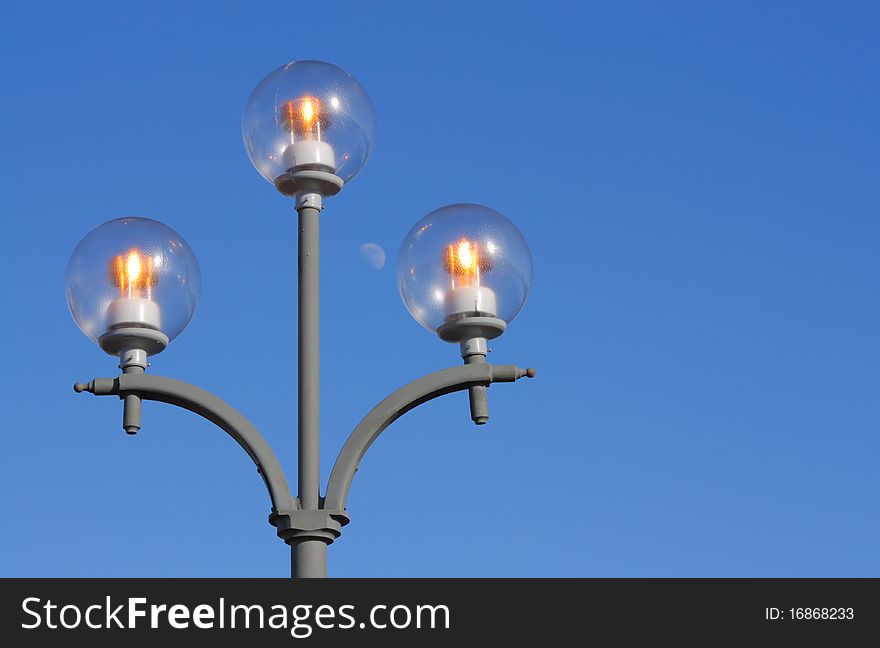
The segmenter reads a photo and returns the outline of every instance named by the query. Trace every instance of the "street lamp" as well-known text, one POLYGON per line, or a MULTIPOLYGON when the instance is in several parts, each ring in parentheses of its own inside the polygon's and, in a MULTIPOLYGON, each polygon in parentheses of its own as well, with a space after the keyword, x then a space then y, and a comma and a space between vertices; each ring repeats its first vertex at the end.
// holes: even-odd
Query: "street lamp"
MULTIPOLYGON (((412 316, 423 326, 445 341, 459 344, 462 357, 467 364, 485 362, 488 351, 487 340, 500 336, 525 303, 532 281, 532 258, 525 239, 513 223, 495 210, 475 204, 455 204, 435 210, 416 223, 404 239, 398 258, 398 283, 402 298, 412 316)), ((469 389, 472 421, 477 424, 484 424, 489 420, 485 386, 476 386, 469 389)))
POLYGON ((465 364, 426 375, 391 393, 363 418, 339 452, 322 498, 319 468, 319 217, 325 197, 335 195, 364 167, 372 149, 376 123, 369 97, 352 75, 329 63, 297 60, 273 71, 255 88, 246 105, 242 122, 243 140, 254 167, 283 194, 294 197, 298 220, 298 448, 297 497, 293 496, 278 458, 250 421, 216 396, 183 382, 145 373, 149 356, 159 353, 188 325, 198 301, 200 274, 194 255, 180 235, 161 223, 140 217, 111 220, 90 232, 77 246, 68 265, 66 281, 68 304, 78 326, 108 353, 119 357, 121 376, 75 384, 75 391, 123 398, 123 430, 132 435, 141 429, 141 401, 156 400, 188 409, 215 423, 236 440, 254 461, 268 489, 272 505, 269 521, 292 550, 293 577, 326 577, 326 550, 349 521, 346 502, 356 469, 368 448, 391 423, 414 407, 450 392, 468 390, 472 421, 484 425, 489 418, 486 389, 492 383, 534 376, 534 370, 486 363, 487 341, 502 334, 525 302, 531 285, 532 261, 528 246, 516 226, 498 212, 479 205, 457 204, 435 210, 416 223, 403 242, 398 261, 398 280, 402 298, 415 320, 447 342, 458 343, 465 364))
MULTIPOLYGON (((69 309, 79 328, 109 354, 120 357, 120 367, 124 373, 143 373, 148 366, 148 356, 158 354, 186 328, 194 313, 200 293, 200 269, 191 248, 177 232, 163 224, 147 218, 126 217, 109 221, 92 230, 77 245, 68 263, 65 283, 69 309)), ((127 434, 136 434, 140 428, 140 399, 135 393, 124 396, 123 428, 127 434)))

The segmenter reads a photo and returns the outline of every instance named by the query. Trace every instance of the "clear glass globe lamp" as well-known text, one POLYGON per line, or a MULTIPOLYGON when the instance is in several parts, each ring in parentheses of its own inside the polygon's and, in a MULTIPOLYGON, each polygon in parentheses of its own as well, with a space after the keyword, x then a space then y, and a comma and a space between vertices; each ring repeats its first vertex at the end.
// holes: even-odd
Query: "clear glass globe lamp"
POLYGON ((527 299, 532 281, 532 258, 528 245, 518 228, 507 218, 495 210, 476 204, 452 204, 431 212, 415 224, 403 241, 398 258, 397 272, 400 294, 411 315, 424 327, 449 342, 459 342, 472 337, 492 338, 500 335, 517 315, 527 299))
POLYGON ((271 72, 256 86, 246 104, 242 119, 242 135, 250 159, 257 171, 284 194, 295 195, 304 191, 315 190, 324 195, 331 195, 356 176, 366 163, 372 150, 375 137, 375 116, 369 96, 355 78, 348 72, 332 64, 318 61, 293 61, 271 72))
POLYGON ((96 342, 112 356, 131 349, 141 349, 152 355, 159 352, 185 329, 192 317, 198 303, 201 281, 199 265, 189 245, 175 230, 155 220, 138 217, 125 217, 108 221, 89 232, 77 245, 68 263, 65 279, 67 302, 74 320, 83 333, 96 342))

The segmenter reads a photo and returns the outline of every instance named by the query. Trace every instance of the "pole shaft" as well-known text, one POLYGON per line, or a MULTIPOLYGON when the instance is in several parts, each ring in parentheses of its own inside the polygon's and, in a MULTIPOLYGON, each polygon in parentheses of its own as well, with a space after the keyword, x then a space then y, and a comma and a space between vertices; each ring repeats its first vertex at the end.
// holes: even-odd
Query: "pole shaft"
MULTIPOLYGON (((480 385, 476 385, 469 388, 469 401, 471 416, 474 423, 478 425, 482 425, 486 424, 489 418, 487 395, 487 387, 480 385)), ((486 354, 488 351, 484 339, 467 341, 462 347, 464 364, 469 364, 486 363, 486 354), (475 347, 468 346, 475 343, 475 347)))
MULTIPOLYGON (((320 407, 319 262, 319 206, 300 206, 298 210, 298 432, 298 495, 302 509, 315 510, 319 508, 320 488, 320 407)), ((292 572, 295 577, 326 577, 326 543, 317 540, 302 542, 292 548, 292 572)))
POLYGON ((298 487, 301 506, 305 509, 317 509, 319 501, 319 466, 320 438, 319 415, 320 393, 319 282, 319 208, 305 207, 299 210, 298 323, 298 487))
MULTIPOLYGON (((123 416, 123 428, 126 434, 133 435, 138 433, 141 427, 141 399, 138 395, 128 394, 124 397, 123 416)), ((120 356, 121 360, 120 367, 124 374, 142 374, 145 372, 146 354, 135 350, 134 352, 126 351, 120 356), (132 363, 127 361, 133 358, 137 360, 132 363)))
POLYGON ((305 541, 291 547, 292 554, 291 567, 291 578, 326 578, 326 568, 327 546, 325 542, 318 540, 314 541, 305 541))

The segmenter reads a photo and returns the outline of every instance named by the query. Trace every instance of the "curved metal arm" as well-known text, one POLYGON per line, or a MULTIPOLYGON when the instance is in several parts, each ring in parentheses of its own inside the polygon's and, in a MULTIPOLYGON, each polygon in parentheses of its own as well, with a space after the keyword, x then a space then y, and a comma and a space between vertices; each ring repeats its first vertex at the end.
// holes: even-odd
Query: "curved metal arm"
POLYGON ((443 395, 478 385, 486 386, 493 382, 512 382, 525 376, 534 377, 534 369, 525 370, 512 365, 471 364, 451 368, 430 374, 408 384, 381 401, 359 424, 347 440, 337 459, 330 476, 324 503, 325 510, 344 512, 350 488, 360 461, 371 445, 386 428, 407 412, 428 401, 443 395))
POLYGON ((121 397, 132 394, 137 395, 142 399, 162 402, 181 407, 197 414, 217 425, 233 438, 247 453, 255 463, 269 492, 274 514, 283 516, 297 509, 297 504, 291 495, 287 480, 275 453, 253 425, 234 408, 208 392, 184 382, 159 376, 144 374, 123 374, 114 379, 96 379, 86 385, 80 383, 75 386, 76 392, 88 391, 96 395, 117 395, 121 397))

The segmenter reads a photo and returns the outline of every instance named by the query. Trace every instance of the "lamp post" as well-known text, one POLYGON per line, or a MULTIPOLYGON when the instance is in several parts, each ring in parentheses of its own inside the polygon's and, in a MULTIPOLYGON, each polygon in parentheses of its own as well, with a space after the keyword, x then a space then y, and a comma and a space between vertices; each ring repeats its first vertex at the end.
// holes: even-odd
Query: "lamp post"
POLYGON ((256 87, 246 105, 242 122, 243 138, 250 158, 257 170, 283 194, 294 198, 298 219, 298 447, 297 496, 293 497, 280 462, 262 436, 241 414, 215 396, 186 383, 145 373, 149 358, 161 352, 189 323, 198 302, 200 273, 196 258, 181 236, 158 221, 130 217, 110 221, 94 229, 77 246, 68 265, 66 281, 68 303, 76 324, 106 352, 119 358, 120 376, 75 384, 75 391, 117 396, 123 400, 123 429, 130 435, 140 431, 142 400, 155 400, 188 409, 212 421, 236 440, 254 461, 268 489, 272 505, 269 521, 292 550, 291 569, 293 577, 325 577, 327 548, 350 520, 345 503, 362 455, 389 425, 412 408, 450 392, 468 390, 472 421, 484 425, 488 419, 487 386, 534 376, 534 370, 487 363, 488 340, 501 335, 526 301, 531 282, 531 257, 527 244, 514 224, 493 209, 471 204, 452 205, 435 210, 416 223, 402 243, 397 270, 401 296, 414 319, 443 340, 459 344, 463 365, 429 374, 395 391, 369 412, 346 441, 331 472, 324 498, 320 493, 319 221, 324 199, 339 192, 363 167, 371 152, 375 128, 372 107, 365 91, 350 74, 335 66, 317 61, 295 61, 273 71, 256 87))

